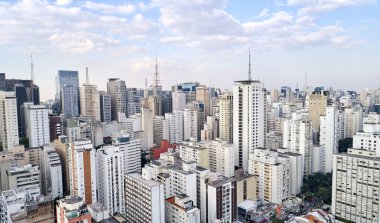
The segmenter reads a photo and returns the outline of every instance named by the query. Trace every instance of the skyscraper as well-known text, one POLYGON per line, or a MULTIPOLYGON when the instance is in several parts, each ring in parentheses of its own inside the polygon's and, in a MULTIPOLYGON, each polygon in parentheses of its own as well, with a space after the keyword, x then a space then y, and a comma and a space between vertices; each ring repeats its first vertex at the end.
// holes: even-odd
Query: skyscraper
POLYGON ((56 79, 57 90, 56 95, 56 101, 59 105, 58 111, 60 111, 65 115, 72 117, 79 116, 80 112, 79 101, 79 80, 78 71, 59 70, 56 79))
POLYGON ((80 91, 80 101, 81 115, 90 117, 95 121, 100 121, 100 98, 99 93, 97 89, 97 86, 95 85, 90 84, 88 78, 88 72, 87 74, 86 83, 81 86, 80 91))
POLYGON ((249 152, 251 154, 256 147, 265 147, 266 117, 266 90, 260 81, 250 80, 244 81, 236 81, 233 88, 233 138, 235 150, 235 165, 243 167, 244 170, 247 170, 249 152))
POLYGON ((229 143, 233 143, 233 93, 231 92, 225 92, 220 95, 219 102, 220 115, 219 116, 220 120, 219 131, 220 136, 218 137, 225 140, 229 143))
POLYGON ((108 82, 107 83, 107 93, 112 96, 111 97, 111 119, 114 120, 119 120, 121 117, 118 116, 126 116, 127 112, 127 98, 125 81, 121 80, 117 78, 110 78, 108 82))
POLYGON ((49 120, 48 113, 48 109, 43 105, 35 105, 32 103, 24 103, 23 108, 23 113, 24 115, 26 135, 29 139, 29 144, 30 148, 42 146, 50 142, 49 120))
POLYGON ((3 146, 3 150, 7 151, 13 147, 19 145, 19 137, 17 121, 18 120, 17 113, 17 105, 16 101, 15 92, 8 92, 0 91, 0 140, 3 146))

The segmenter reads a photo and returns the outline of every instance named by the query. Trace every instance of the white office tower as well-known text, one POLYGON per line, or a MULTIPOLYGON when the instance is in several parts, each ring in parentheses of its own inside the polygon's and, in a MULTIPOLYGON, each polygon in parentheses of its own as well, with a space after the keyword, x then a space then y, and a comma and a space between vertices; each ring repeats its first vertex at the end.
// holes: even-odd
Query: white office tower
POLYGON ((248 173, 255 175, 258 175, 259 198, 266 201, 276 203, 281 203, 285 199, 287 199, 290 195, 290 166, 289 159, 281 156, 276 152, 267 150, 262 148, 257 148, 254 152, 250 154, 248 173))
POLYGON ((69 179, 70 177, 70 190, 71 196, 79 196, 83 198, 86 204, 91 204, 96 202, 96 180, 97 176, 96 169, 96 153, 90 140, 82 139, 70 143, 70 147, 68 149, 69 179))
MULTIPOLYGON (((332 194, 332 214, 336 216, 336 218, 342 222, 380 222, 380 208, 379 204, 380 180, 380 158, 375 151, 364 149, 359 148, 349 149, 348 150, 347 154, 333 154, 333 171, 332 194)), ((378 135, 375 141, 379 141, 378 135)))
POLYGON ((125 177, 125 182, 126 212, 127 222, 158 223, 165 223, 165 208, 164 189, 164 185, 152 180, 143 178, 140 174, 134 173, 132 174, 127 174, 125 177))
POLYGON ((297 112, 292 114, 292 118, 284 120, 283 135, 283 148, 286 148, 290 152, 301 154, 304 161, 302 165, 304 170, 304 175, 310 175, 312 172, 312 163, 311 150, 313 145, 312 138, 312 128, 310 118, 307 113, 302 114, 297 112))
POLYGON ((175 91, 173 92, 172 93, 172 109, 173 111, 178 110, 183 111, 185 109, 186 105, 186 93, 185 93, 181 91, 175 91))
POLYGON ((155 116, 153 120, 153 141, 155 145, 156 146, 160 146, 161 141, 165 139, 166 141, 169 137, 168 132, 168 123, 164 116, 155 116))
POLYGON ((165 116, 166 121, 167 119, 168 125, 168 139, 170 143, 178 143, 176 144, 182 143, 184 135, 184 112, 182 111, 176 110, 172 113, 166 113, 165 116))
POLYGON ((41 180, 41 189, 43 194, 52 196, 52 199, 63 197, 63 183, 62 166, 61 161, 59 155, 51 144, 43 146, 42 158, 40 162, 41 180))
POLYGON ((359 107, 350 108, 346 108, 343 113, 344 117, 344 122, 343 120, 344 126, 344 134, 343 138, 352 138, 354 134, 360 131, 362 131, 363 127, 363 110, 361 106, 357 106, 359 107))
POLYGON ((3 146, 3 151, 9 150, 13 147, 19 145, 18 121, 17 112, 17 104, 16 99, 15 92, 8 92, 0 91, 0 141, 3 146))
POLYGON ((93 84, 88 83, 88 79, 87 82, 80 87, 80 111, 82 116, 86 116, 90 117, 94 120, 96 121, 100 121, 101 120, 100 111, 100 97, 99 92, 96 85, 91 85, 93 84))
POLYGON ((224 140, 220 139, 214 139, 216 140, 205 143, 205 147, 209 148, 210 170, 213 172, 217 172, 222 174, 226 177, 233 177, 235 173, 235 153, 234 149, 233 144, 228 144, 228 142, 224 140))
MULTIPOLYGON (((185 109, 183 115, 184 113, 184 140, 189 140, 192 138, 198 138, 198 114, 197 114, 198 112, 193 109, 185 109)), ((203 118, 204 117, 199 117, 199 118, 203 118)))
POLYGON ((165 208, 166 222, 187 223, 200 223, 200 210, 194 205, 192 200, 186 195, 178 195, 173 197, 166 199, 165 204, 165 208))
POLYGON ((119 147, 120 151, 120 152, 123 156, 123 157, 124 165, 123 163, 124 170, 124 174, 134 173, 135 172, 139 172, 141 169, 141 146, 140 139, 134 139, 128 134, 113 134, 113 140, 112 144, 115 146, 119 147))
POLYGON ((266 90, 260 81, 246 80, 248 81, 235 81, 233 88, 233 138, 235 150, 235 165, 243 167, 246 172, 248 168, 248 160, 249 154, 253 152, 255 148, 261 147, 265 147, 266 117, 266 90))
POLYGON ((233 93, 231 92, 225 92, 220 95, 219 100, 219 117, 220 121, 219 128, 219 138, 223 139, 228 141, 228 143, 233 143, 233 93))
POLYGON ((48 113, 48 109, 43 105, 33 105, 33 103, 24 103, 25 127, 26 125, 26 135, 29 139, 29 144, 30 148, 42 146, 46 144, 50 143, 49 120, 48 113))
POLYGON ((118 116, 125 116, 126 118, 127 109, 126 88, 125 81, 120 80, 117 78, 111 78, 107 83, 107 92, 111 97, 111 116, 112 120, 119 120, 123 118, 118 116))
POLYGON ((325 115, 324 116, 320 116, 320 145, 323 145, 325 150, 325 166, 324 170, 326 174, 327 173, 332 171, 333 159, 333 154, 338 152, 337 151, 337 112, 335 107, 333 106, 328 106, 325 111, 325 115))
POLYGON ((124 184, 125 182, 124 177, 124 164, 123 155, 118 146, 106 146, 101 148, 96 151, 96 167, 98 176, 97 177, 97 193, 98 201, 106 207, 112 215, 118 213, 125 213, 125 207, 124 184))
POLYGON ((207 148, 204 144, 200 143, 196 143, 195 141, 184 141, 183 143, 179 145, 180 154, 180 158, 185 162, 196 162, 197 165, 202 167, 205 168, 209 168, 209 148, 207 148))

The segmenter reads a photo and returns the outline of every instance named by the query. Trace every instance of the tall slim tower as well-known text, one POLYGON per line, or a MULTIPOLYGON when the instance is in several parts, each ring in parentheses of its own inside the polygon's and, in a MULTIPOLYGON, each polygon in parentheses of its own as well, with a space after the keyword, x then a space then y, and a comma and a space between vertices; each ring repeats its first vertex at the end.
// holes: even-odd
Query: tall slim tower
POLYGON ((86 116, 93 118, 93 120, 98 121, 100 121, 100 97, 99 92, 96 85, 92 85, 89 81, 88 68, 86 68, 86 83, 81 86, 80 91, 80 99, 81 115, 86 116))
POLYGON ((154 75, 153 82, 151 86, 151 87, 153 91, 153 95, 157 95, 161 96, 162 88, 159 76, 158 67, 157 56, 155 62, 155 70, 154 75))
POLYGON ((0 91, 0 141, 3 146, 3 151, 9 150, 14 146, 19 145, 19 137, 17 121, 18 120, 17 109, 16 97, 15 92, 0 91))
POLYGON ((265 147, 266 117, 266 96, 267 92, 260 81, 256 80, 251 80, 251 73, 250 52, 249 54, 249 73, 248 80, 239 81, 235 81, 233 88, 233 139, 235 150, 235 166, 241 166, 246 172, 248 167, 248 157, 250 153, 252 153, 255 148, 260 147, 265 147))

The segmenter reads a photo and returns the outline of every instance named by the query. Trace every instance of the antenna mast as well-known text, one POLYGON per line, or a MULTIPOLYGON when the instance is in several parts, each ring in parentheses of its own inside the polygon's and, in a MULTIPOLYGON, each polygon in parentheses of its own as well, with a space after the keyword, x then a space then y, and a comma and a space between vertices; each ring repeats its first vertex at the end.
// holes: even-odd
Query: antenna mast
POLYGON ((34 74, 34 70, 33 57, 31 52, 31 79, 30 94, 30 98, 34 105, 34 91, 33 93, 34 85, 34 78, 35 80, 34 74))
POLYGON ((249 81, 251 81, 251 47, 249 44, 249 68, 248 72, 249 76, 249 81))
POLYGON ((88 67, 86 67, 86 84, 89 85, 90 84, 89 80, 88 67))
POLYGON ((156 59, 155 70, 153 84, 152 86, 155 87, 160 87, 161 85, 159 77, 158 68, 157 56, 156 59))

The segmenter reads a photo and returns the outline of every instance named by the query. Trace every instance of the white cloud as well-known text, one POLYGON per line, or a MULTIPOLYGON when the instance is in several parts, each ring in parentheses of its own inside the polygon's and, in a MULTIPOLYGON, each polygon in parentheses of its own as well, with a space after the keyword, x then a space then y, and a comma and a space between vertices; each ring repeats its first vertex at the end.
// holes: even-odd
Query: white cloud
POLYGON ((263 17, 267 17, 269 14, 269 10, 266 8, 264 8, 257 17, 259 18, 263 17))
POLYGON ((56 4, 62 6, 70 5, 72 2, 72 0, 56 0, 56 4))
POLYGON ((134 12, 136 8, 135 6, 131 4, 117 5, 106 4, 93 2, 91 1, 86 1, 83 5, 83 7, 87 9, 96 11, 107 14, 129 14, 134 12))
POLYGON ((288 0, 286 5, 293 6, 303 6, 299 9, 298 14, 301 15, 308 15, 322 13, 332 11, 340 8, 349 7, 356 7, 371 4, 377 1, 375 0, 288 0))
POLYGON ((58 5, 47 1, 28 0, 24 0, 19 2, 4 4, 0 4, 0 32, 8 35, 0 35, 0 45, 7 45, 12 44, 14 50, 25 49, 32 47, 47 50, 52 50, 57 49, 74 53, 78 53, 92 50, 103 49, 114 46, 116 44, 125 44, 125 40, 130 36, 151 36, 158 31, 157 26, 152 20, 147 19, 141 15, 134 15, 130 18, 122 17, 117 14, 100 16, 92 10, 90 11, 78 7, 58 5))

